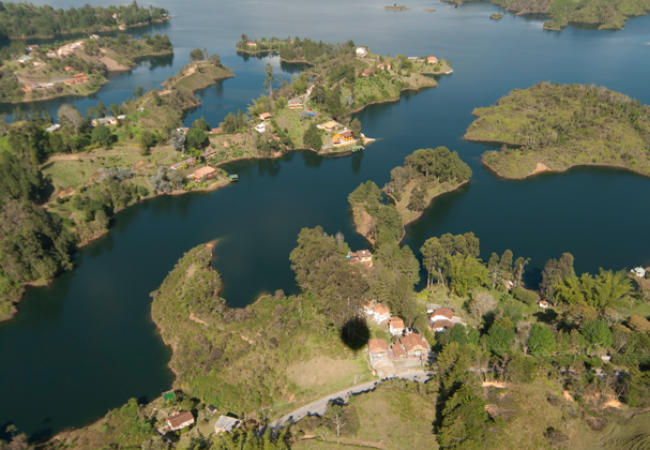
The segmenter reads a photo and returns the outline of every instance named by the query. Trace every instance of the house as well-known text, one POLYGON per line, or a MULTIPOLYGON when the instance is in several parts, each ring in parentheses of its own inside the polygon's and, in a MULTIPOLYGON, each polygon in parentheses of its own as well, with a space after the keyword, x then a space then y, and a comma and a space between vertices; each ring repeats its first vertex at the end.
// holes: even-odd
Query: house
POLYGON ((392 317, 389 321, 389 330, 393 336, 400 335, 402 335, 404 331, 405 326, 403 320, 400 318, 396 317, 392 317))
POLYGON ((259 115, 260 120, 264 121, 269 119, 273 116, 270 113, 266 112, 259 115))
POLYGON ((638 277, 645 277, 646 273, 646 271, 644 268, 640 267, 637 267, 630 271, 634 274, 632 275, 634 275, 638 277))
POLYGON ((187 159, 181 162, 189 166, 192 166, 196 164, 196 158, 192 157, 191 157, 187 159))
POLYGON ((184 428, 188 427, 194 424, 195 420, 192 412, 188 411, 183 411, 185 412, 180 412, 173 415, 167 419, 167 423, 168 427, 171 431, 177 431, 184 428))
POLYGON ((372 254, 367 250, 361 250, 357 252, 350 252, 346 257, 347 261, 352 264, 362 264, 370 268, 373 264, 372 261, 372 254))
POLYGON ((246 45, 251 47, 255 47, 257 46, 256 42, 252 41, 248 41, 246 44, 246 45))
POLYGON ((309 109, 305 111, 305 114, 312 117, 316 117, 317 115, 317 114, 313 109, 309 109))
POLYGON ((338 141, 342 144, 345 144, 355 142, 356 140, 353 136, 351 131, 348 130, 341 133, 335 134, 332 138, 333 141, 338 141))
POLYGON ((72 78, 65 81, 64 80, 64 84, 67 86, 71 86, 75 85, 82 84, 88 81, 88 79, 86 75, 82 73, 78 73, 72 76, 72 78))
POLYGON ((416 333, 409 333, 398 341, 403 347, 406 353, 407 359, 414 359, 418 358, 423 359, 427 357, 429 348, 427 342, 420 334, 416 333))
POLYGON ((390 346, 389 357, 392 360, 405 360, 407 356, 406 352, 402 345, 398 342, 390 346))
POLYGON ((117 118, 119 120, 126 120, 126 115, 118 115, 117 118))
POLYGON ((371 339, 368 343, 368 347, 371 364, 372 364, 376 361, 379 361, 388 359, 389 353, 389 348, 387 342, 382 339, 371 339))
POLYGON ((182 169, 183 165, 183 162, 179 162, 174 164, 169 167, 170 170, 177 170, 182 169))
POLYGON ((261 123, 255 127, 255 130, 260 133, 264 133, 266 130, 266 125, 265 123, 261 123))
POLYGON ((436 64, 438 61, 437 57, 431 56, 427 58, 427 63, 430 64, 436 64))
POLYGON ((389 309, 385 306, 381 304, 379 304, 374 307, 374 319, 376 323, 382 323, 390 319, 390 313, 389 309))
POLYGON ((390 70, 391 70, 391 66, 392 67, 390 62, 385 62, 377 64, 377 68, 385 71, 390 70))
POLYGON ((112 15, 113 19, 117 20, 118 19, 118 15, 119 14, 115 13, 112 15))
POLYGON ((538 306, 544 309, 547 309, 549 307, 549 303, 547 301, 543 300, 542 300, 538 302, 538 306))
POLYGON ((49 58, 56 58, 57 56, 57 52, 52 50, 51 50, 47 52, 46 55, 49 58))
POLYGON ((371 69, 366 69, 362 71, 361 74, 362 77, 367 77, 373 74, 373 70, 371 69))
POLYGON ((24 55, 17 59, 17 62, 21 64, 25 64, 32 60, 32 57, 31 57, 27 55, 24 55))
POLYGON ((44 130, 47 132, 52 133, 58 131, 61 127, 61 125, 59 124, 54 124, 44 130))
POLYGON ((438 320, 431 322, 430 328, 435 332, 444 332, 446 329, 451 328, 455 325, 454 324, 451 320, 445 319, 438 319, 438 320))
POLYGON ((417 57, 408 57, 407 59, 412 62, 424 62, 424 59, 417 57))
POLYGON ((361 312, 361 313, 366 315, 366 316, 370 317, 374 316, 374 310, 375 304, 373 301, 369 300, 365 300, 362 305, 361 312))
POLYGON ((223 433, 227 433, 238 427, 241 423, 241 420, 227 416, 221 415, 214 425, 215 433, 217 435, 223 433))
POLYGON ((368 51, 367 48, 361 46, 356 48, 356 55, 359 57, 364 57, 366 56, 368 51))
POLYGON ((91 37, 89 38, 95 40, 100 38, 100 36, 96 34, 92 34, 88 37, 91 37))
POLYGON ((300 99, 291 99, 293 100, 289 100, 288 105, 290 109, 302 109, 303 107, 302 100, 300 99))
POLYGON ((431 322, 435 322, 439 320, 447 320, 452 321, 450 320, 454 317, 454 313, 451 309, 442 307, 444 308, 439 308, 433 311, 430 316, 429 319, 431 322))
POLYGON ((206 166, 201 168, 194 172, 193 176, 194 180, 199 181, 203 179, 208 180, 214 178, 217 174, 217 170, 209 166, 206 166))
POLYGON ((216 156, 217 152, 215 149, 212 149, 210 148, 203 153, 202 156, 205 159, 209 159, 215 156, 216 156))
POLYGON ((317 128, 330 132, 342 125, 335 121, 328 121, 328 122, 318 125, 317 124, 317 128))
POLYGON ((63 69, 67 72, 71 72, 74 71, 74 68, 70 66, 67 66, 63 69))
POLYGON ((217 128, 213 128, 211 131, 212 134, 216 134, 223 133, 223 128, 219 127, 217 128))

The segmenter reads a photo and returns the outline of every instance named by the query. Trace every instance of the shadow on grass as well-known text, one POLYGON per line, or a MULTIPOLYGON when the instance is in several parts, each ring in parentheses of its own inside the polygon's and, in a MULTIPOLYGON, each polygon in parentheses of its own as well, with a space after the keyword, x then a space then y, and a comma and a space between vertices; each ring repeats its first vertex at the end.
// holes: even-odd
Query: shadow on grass
POLYGON ((355 318, 348 320, 341 329, 340 336, 343 343, 352 350, 357 351, 363 348, 368 343, 370 335, 370 331, 364 319, 356 317, 355 318))
POLYGON ((548 325, 551 325, 557 321, 558 315, 554 310, 548 310, 547 308, 547 310, 534 313, 533 316, 537 318, 537 320, 544 323, 548 325))

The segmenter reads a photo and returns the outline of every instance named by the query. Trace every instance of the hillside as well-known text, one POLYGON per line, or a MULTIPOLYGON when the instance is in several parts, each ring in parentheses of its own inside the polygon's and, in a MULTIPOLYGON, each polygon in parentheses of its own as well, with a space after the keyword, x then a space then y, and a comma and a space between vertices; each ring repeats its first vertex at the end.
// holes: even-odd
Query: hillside
POLYGON ((505 144, 517 148, 504 148, 499 151, 489 151, 483 154, 483 163, 504 178, 523 178, 544 170, 563 171, 577 165, 594 165, 622 167, 650 177, 650 160, 647 155, 650 148, 650 108, 622 94, 599 87, 587 85, 565 85, 540 83, 532 88, 514 91, 499 100, 496 106, 475 109, 473 113, 477 118, 468 129, 464 139, 472 141, 505 144))

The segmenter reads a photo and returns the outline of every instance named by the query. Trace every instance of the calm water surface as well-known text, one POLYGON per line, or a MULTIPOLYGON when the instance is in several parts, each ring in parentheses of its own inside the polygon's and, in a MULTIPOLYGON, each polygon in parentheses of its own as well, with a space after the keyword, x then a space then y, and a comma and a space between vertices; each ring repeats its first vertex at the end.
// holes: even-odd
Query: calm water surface
MULTIPOLYGON (((187 125, 202 115, 215 127, 227 113, 243 109, 263 91, 264 64, 269 61, 286 79, 297 70, 276 59, 238 58, 233 46, 243 32, 251 36, 298 36, 331 42, 353 39, 381 54, 443 55, 454 63, 454 74, 439 79, 439 88, 404 95, 398 103, 373 106, 358 114, 366 134, 379 139, 362 154, 339 158, 322 158, 308 152, 295 152, 279 160, 234 162, 225 169, 240 174, 240 182, 213 193, 154 199, 120 213, 110 234, 78 252, 75 270, 61 276, 48 288, 30 289, 15 320, 0 325, 0 385, 5 387, 0 405, 0 429, 13 421, 20 430, 39 436, 91 422, 130 398, 151 399, 170 387, 173 379, 166 366, 170 356, 150 319, 150 292, 156 289, 182 254, 200 243, 219 238, 214 264, 225 280, 224 296, 234 306, 246 306, 262 293, 282 289, 289 293, 296 291, 288 257, 301 228, 322 225, 329 234, 342 231, 354 249, 368 245, 352 230, 346 195, 360 183, 372 178, 381 186, 389 180, 390 170, 416 149, 444 145, 459 152, 475 171, 470 186, 436 199, 421 219, 409 226, 405 242, 416 251, 429 236, 474 231, 481 240, 483 257, 510 248, 517 255, 531 257, 530 274, 534 277, 547 259, 568 251, 575 255, 577 271, 597 271, 599 267, 618 269, 649 262, 650 237, 642 231, 650 220, 650 211, 637 201, 650 195, 650 180, 621 171, 588 168, 516 182, 498 179, 481 166, 479 157, 488 147, 462 141, 474 107, 490 105, 514 88, 526 88, 539 81, 600 84, 650 103, 647 81, 650 73, 650 17, 632 19, 623 31, 609 32, 569 28, 559 33, 541 31, 542 22, 509 15, 497 22, 487 17, 499 8, 483 2, 456 8, 434 1, 413 1, 409 12, 384 12, 380 1, 316 3, 311 1, 259 2, 196 1, 191 3, 163 0, 156 5, 168 8, 175 17, 171 22, 132 32, 168 33, 176 49, 174 57, 147 59, 127 74, 117 75, 93 98, 56 100, 29 106, 55 112, 63 101, 72 103, 82 111, 98 102, 122 103, 138 85, 152 90, 187 62, 189 51, 197 47, 218 53, 237 75, 199 93, 204 104, 187 115, 187 125), (421 11, 429 6, 438 9, 434 14, 421 11)), ((56 1, 54 7, 81 6, 84 1, 56 1)))

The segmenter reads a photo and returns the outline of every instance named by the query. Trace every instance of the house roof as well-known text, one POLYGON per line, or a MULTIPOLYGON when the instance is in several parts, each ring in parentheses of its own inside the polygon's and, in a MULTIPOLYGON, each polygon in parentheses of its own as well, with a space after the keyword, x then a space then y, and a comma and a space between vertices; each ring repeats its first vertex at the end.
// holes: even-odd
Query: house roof
POLYGON ((195 178, 199 178, 199 179, 203 177, 211 174, 217 171, 213 168, 209 166, 205 166, 195 171, 194 176, 195 178))
POLYGON ((375 313, 379 314, 380 315, 388 314, 390 313, 389 309, 385 306, 381 304, 379 304, 375 306, 375 313))
POLYGON ((445 328, 443 329, 450 328, 451 328, 455 325, 450 320, 442 319, 443 320, 438 320, 432 324, 432 329, 436 329, 445 328))
POLYGON ((439 308, 434 311, 433 310, 432 316, 443 316, 448 318, 449 319, 453 318, 454 314, 454 313, 451 309, 442 307, 444 308, 439 308))
POLYGON ((396 343, 391 346, 391 349, 395 357, 406 356, 406 352, 400 343, 396 343))
POLYGON ((169 423, 172 428, 176 428, 189 421, 194 421, 194 417, 191 411, 184 411, 167 419, 169 423))
POLYGON ((232 431, 240 422, 240 420, 232 417, 221 415, 215 424, 215 429, 219 428, 227 432, 232 431))
POLYGON ((431 56, 427 58, 427 61, 430 62, 437 62, 438 59, 435 57, 433 56, 431 56))
POLYGON ((366 69, 362 71, 362 75, 369 75, 373 73, 373 70, 371 69, 366 69))
POLYGON ((540 300, 538 304, 541 306, 547 306, 550 304, 546 301, 544 300, 540 300))
POLYGON ((272 115, 270 113, 266 112, 259 115, 260 120, 261 119, 264 120, 272 117, 272 115))
MULTIPOLYGON (((348 130, 341 133, 340 132, 340 136, 345 138, 349 138, 353 137, 352 134, 353 133, 349 130, 348 130)), ((358 253, 365 252, 363 251, 367 252, 367 250, 363 250, 358 253)))
POLYGON ((384 352, 388 351, 389 348, 387 342, 381 339, 373 339, 368 342, 369 352, 372 353, 384 352))
POLYGON ((330 128, 332 129, 340 125, 338 122, 334 121, 329 121, 321 125, 325 128, 330 128))
POLYGON ((372 257, 372 254, 367 250, 361 250, 357 252, 357 253, 359 257, 372 257))
POLYGON ((416 333, 412 333, 402 338, 398 341, 403 345, 406 351, 408 352, 414 349, 418 345, 423 347, 428 348, 427 344, 420 334, 416 333))
POLYGON ((394 317, 390 319, 390 326, 392 326, 394 328, 404 328, 404 323, 402 319, 398 317, 394 317))
POLYGON ((214 134, 221 133, 223 132, 223 129, 220 127, 216 128, 214 128, 210 131, 214 134))

